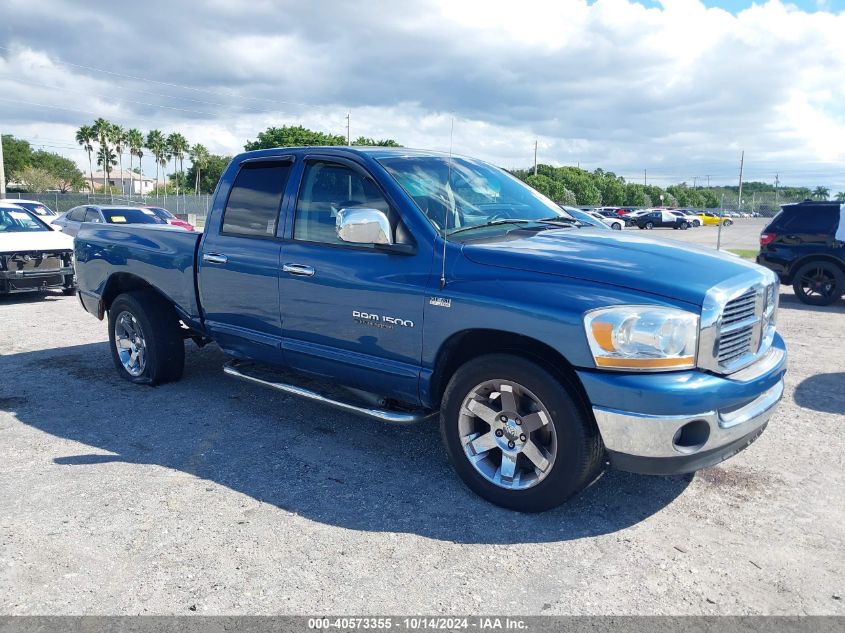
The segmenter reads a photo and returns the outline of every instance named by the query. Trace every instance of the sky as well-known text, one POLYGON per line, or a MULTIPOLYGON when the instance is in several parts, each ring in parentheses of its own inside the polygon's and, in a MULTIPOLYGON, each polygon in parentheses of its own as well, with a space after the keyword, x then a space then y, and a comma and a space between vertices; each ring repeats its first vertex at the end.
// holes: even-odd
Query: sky
MULTIPOLYGON (((772 182, 777 175, 782 186, 825 186, 835 193, 845 187, 845 0, 589 0, 522 1, 486 0, 405 0, 401 3, 368 1, 210 0, 199 4, 149 0, 126 9, 78 0, 0 0, 0 130, 75 159, 87 172, 87 155, 73 142, 76 128, 101 116, 127 127, 178 131, 216 153, 234 154, 266 127, 296 124, 345 136, 348 113, 352 137, 392 138, 406 146, 448 151, 453 118, 452 150, 511 168, 532 165, 536 140, 540 162, 612 171, 634 181, 656 184, 736 184, 741 153, 745 153, 744 179, 772 182)), ((144 158, 144 172, 154 174, 153 160, 144 158)))

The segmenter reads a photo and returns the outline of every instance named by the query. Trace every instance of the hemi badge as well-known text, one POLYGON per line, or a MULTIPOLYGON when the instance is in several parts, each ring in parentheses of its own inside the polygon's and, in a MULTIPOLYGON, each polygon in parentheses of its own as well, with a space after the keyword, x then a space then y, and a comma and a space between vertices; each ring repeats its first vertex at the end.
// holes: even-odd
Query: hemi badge
POLYGON ((451 299, 449 298, 435 297, 431 297, 429 301, 430 305, 448 308, 452 307, 451 306, 451 299))

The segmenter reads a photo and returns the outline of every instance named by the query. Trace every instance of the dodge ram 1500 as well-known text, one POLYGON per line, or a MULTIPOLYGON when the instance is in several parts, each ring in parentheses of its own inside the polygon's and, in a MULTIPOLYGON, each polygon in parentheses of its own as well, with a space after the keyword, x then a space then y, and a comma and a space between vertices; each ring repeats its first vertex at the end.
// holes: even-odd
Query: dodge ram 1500
POLYGON ((587 229, 546 198, 502 170, 474 159, 406 149, 318 147, 264 150, 237 155, 222 175, 202 235, 160 226, 82 225, 75 242, 79 296, 85 310, 107 322, 116 371, 132 382, 155 385, 181 378, 185 340, 214 341, 233 359, 223 367, 227 374, 388 422, 413 423, 438 417, 446 450, 459 476, 471 489, 496 504, 523 511, 539 511, 557 505, 588 485, 605 466, 653 475, 686 472, 716 464, 745 448, 763 432, 782 394, 787 351, 775 327, 780 286, 772 271, 734 257, 628 233, 587 229), (349 393, 313 388, 314 376, 349 389, 349 393), (289 380, 290 374, 307 377, 308 384, 289 380))

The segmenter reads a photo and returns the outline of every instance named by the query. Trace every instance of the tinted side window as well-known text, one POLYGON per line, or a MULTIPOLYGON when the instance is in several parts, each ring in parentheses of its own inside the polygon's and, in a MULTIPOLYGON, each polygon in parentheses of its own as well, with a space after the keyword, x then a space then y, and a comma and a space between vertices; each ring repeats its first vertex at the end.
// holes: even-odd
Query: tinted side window
POLYGON ((87 222, 101 222, 99 214, 96 210, 89 209, 85 212, 84 221, 87 222))
POLYGON ((85 207, 79 207, 72 209, 68 214, 66 218, 72 221, 82 222, 84 219, 85 211, 85 207))
POLYGON ((356 206, 379 209, 390 217, 389 205, 371 180, 344 165, 316 162, 308 165, 305 172, 297 205, 294 228, 294 238, 300 240, 325 243, 342 244, 336 233, 336 215, 342 208, 356 206))
POLYGON ((799 210, 788 212, 782 212, 773 223, 777 229, 790 231, 795 233, 824 234, 833 232, 838 218, 838 211, 832 207, 823 207, 823 208, 799 210))
POLYGON ((222 234, 250 237, 270 238, 275 236, 282 196, 290 172, 291 162, 265 162, 247 163, 242 166, 234 182, 224 212, 222 234))

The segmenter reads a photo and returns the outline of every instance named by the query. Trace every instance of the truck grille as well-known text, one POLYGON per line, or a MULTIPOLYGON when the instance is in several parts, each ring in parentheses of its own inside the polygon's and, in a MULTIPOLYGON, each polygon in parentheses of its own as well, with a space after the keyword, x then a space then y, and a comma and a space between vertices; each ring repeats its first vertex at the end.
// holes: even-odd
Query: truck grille
POLYGON ((756 353, 760 340, 758 332, 762 314, 762 306, 758 298, 758 289, 751 289, 727 303, 722 314, 721 326, 718 346, 717 359, 720 366, 726 367, 736 360, 749 353, 756 353))

